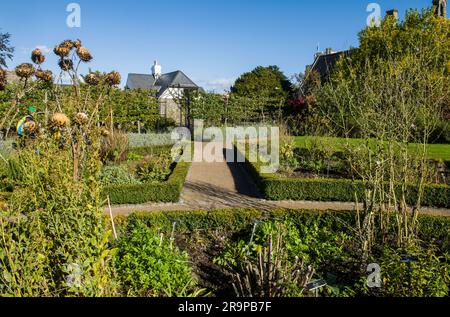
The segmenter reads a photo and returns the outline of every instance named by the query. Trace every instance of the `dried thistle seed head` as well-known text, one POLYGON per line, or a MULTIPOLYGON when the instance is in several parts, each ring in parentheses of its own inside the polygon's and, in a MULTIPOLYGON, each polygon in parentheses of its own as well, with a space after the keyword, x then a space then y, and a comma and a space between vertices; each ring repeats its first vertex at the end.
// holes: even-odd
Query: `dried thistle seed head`
POLYGON ((38 48, 36 48, 36 49, 32 51, 32 54, 31 59, 35 64, 39 65, 45 62, 45 57, 41 50, 38 48))
POLYGON ((107 83, 111 86, 117 86, 120 84, 121 80, 121 75, 117 71, 113 71, 108 74, 107 74, 105 79, 107 83))
POLYGON ((77 113, 75 117, 75 122, 80 125, 84 125, 88 123, 89 119, 88 115, 85 113, 79 112, 81 113, 77 113))
POLYGON ((73 61, 70 59, 61 59, 59 62, 59 67, 64 71, 68 71, 72 69, 73 69, 73 61))
POLYGON ((60 45, 61 46, 63 46, 69 49, 70 50, 75 47, 75 45, 73 41, 71 40, 67 40, 63 41, 60 45))
POLYGON ((70 121, 66 115, 61 113, 54 113, 51 119, 51 124, 55 127, 65 127, 69 125, 70 121))
POLYGON ((63 45, 59 45, 54 48, 54 53, 62 58, 67 57, 69 55, 71 48, 68 47, 63 45))
POLYGON ((52 82, 53 80, 53 73, 49 70, 38 70, 35 75, 36 77, 37 78, 45 82, 52 82))
POLYGON ((110 135, 110 131, 106 129, 104 129, 101 131, 101 135, 104 137, 109 137, 110 135))
POLYGON ((28 121, 30 122, 26 122, 23 127, 24 132, 29 135, 30 134, 37 132, 38 128, 38 125, 33 121, 28 121))
POLYGON ((81 47, 82 43, 81 40, 78 39, 72 42, 72 44, 73 44, 76 49, 77 47, 77 49, 81 47))
POLYGON ((95 86, 99 84, 100 80, 99 76, 94 73, 90 73, 84 77, 85 82, 90 85, 95 86))
POLYGON ((21 78, 27 78, 27 79, 31 77, 35 74, 35 69, 33 65, 28 63, 24 63, 17 66, 15 70, 16 75, 21 78))
POLYGON ((87 49, 83 47, 79 47, 77 50, 77 54, 80 59, 84 62, 90 62, 93 58, 88 49, 87 49))

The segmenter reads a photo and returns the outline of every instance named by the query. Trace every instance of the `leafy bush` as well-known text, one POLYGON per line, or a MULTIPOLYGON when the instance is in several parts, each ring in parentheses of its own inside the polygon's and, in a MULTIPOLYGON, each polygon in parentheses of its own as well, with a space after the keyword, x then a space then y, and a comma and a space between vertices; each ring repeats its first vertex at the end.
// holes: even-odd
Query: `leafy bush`
POLYGON ((115 260, 117 269, 126 291, 128 295, 135 296, 150 296, 157 297, 161 296, 176 297, 183 297, 194 291, 196 283, 192 275, 191 269, 188 264, 189 257, 187 253, 179 250, 173 243, 173 239, 168 239, 151 231, 144 225, 135 222, 131 232, 120 240, 119 245, 119 252, 115 260))
POLYGON ((152 183, 156 183, 166 181, 168 177, 171 173, 172 160, 170 155, 160 155, 156 156, 153 156, 144 160, 144 161, 138 164, 136 168, 136 173, 139 179, 143 182, 152 183))
MULTIPOLYGON (((359 257, 358 237, 355 231, 356 213, 350 212, 277 209, 266 211, 252 209, 231 209, 227 210, 194 211, 139 213, 131 214, 127 220, 131 225, 136 222, 146 225, 151 230, 161 232, 168 236, 172 231, 173 222, 177 222, 176 229, 179 234, 210 231, 228 232, 227 236, 231 237, 222 253, 215 261, 220 266, 241 272, 240 277, 251 276, 246 274, 249 263, 258 264, 257 256, 259 251, 266 247, 269 235, 275 237, 280 229, 284 232, 283 239, 284 253, 291 261, 295 261, 295 255, 302 259, 305 265, 312 265, 316 270, 317 276, 325 279, 330 286, 323 290, 323 295, 332 296, 359 296, 369 294, 366 287, 367 279, 365 268, 359 257), (254 222, 258 222, 252 244, 250 241, 254 222)), ((444 289, 442 282, 446 280, 445 270, 439 270, 439 261, 447 266, 445 258, 449 251, 448 244, 450 225, 450 219, 423 215, 419 217, 419 234, 426 248, 422 255, 415 253, 423 261, 418 264, 429 283, 421 282, 419 276, 413 275, 422 291, 422 296, 443 294, 444 289), (428 278, 433 274, 439 274, 436 284, 428 278), (437 248, 427 247, 435 244, 437 248), (426 269, 427 264, 430 268, 426 269)), ((386 266, 386 272, 382 269, 382 273, 390 284, 400 282, 400 278, 394 281, 396 272, 403 269, 402 264, 398 262, 399 251, 391 251, 397 255, 383 256, 377 249, 376 253, 381 255, 369 260, 386 266)), ((240 289, 238 280, 234 279, 235 285, 240 289)), ((378 292, 370 295, 390 295, 378 292)), ((254 272, 255 266, 251 264, 250 271, 254 272)), ((403 271, 403 282, 408 281, 403 271)), ((391 230, 396 230, 394 225, 391 230)))
POLYGON ((169 177, 166 182, 156 183, 144 183, 140 184, 118 185, 106 186, 103 190, 103 196, 109 195, 112 204, 138 204, 150 202, 178 202, 190 165, 185 163, 178 163, 169 177))
POLYGON ((102 171, 100 178, 101 183, 105 185, 113 185, 134 184, 140 184, 141 182, 137 179, 128 170, 126 166, 105 166, 102 171))
POLYGON ((371 295, 393 297, 443 297, 448 296, 449 292, 450 274, 450 258, 448 253, 441 255, 432 245, 425 248, 415 248, 407 253, 415 256, 418 259, 410 264, 402 262, 401 257, 406 251, 385 247, 381 256, 373 258, 372 262, 380 264, 381 272, 381 288, 369 289, 366 284, 362 287, 363 291, 366 295, 371 295))

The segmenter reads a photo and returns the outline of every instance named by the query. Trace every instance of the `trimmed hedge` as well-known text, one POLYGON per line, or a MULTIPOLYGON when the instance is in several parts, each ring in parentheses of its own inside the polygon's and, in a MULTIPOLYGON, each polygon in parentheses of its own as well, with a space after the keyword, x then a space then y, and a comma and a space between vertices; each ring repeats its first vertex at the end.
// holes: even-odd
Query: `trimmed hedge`
MULTIPOLYGON (((279 220, 290 219, 297 223, 306 223, 319 218, 326 222, 332 229, 338 231, 343 229, 343 224, 353 227, 356 222, 355 212, 349 211, 335 211, 331 210, 327 211, 307 210, 283 209, 275 209, 268 211, 264 211, 255 209, 235 208, 237 209, 216 210, 206 211, 202 210, 190 211, 178 211, 136 212, 132 214, 125 220, 120 218, 122 229, 132 226, 137 222, 142 222, 150 228, 156 229, 166 233, 170 233, 173 227, 173 223, 176 222, 176 231, 186 233, 201 230, 221 230, 229 232, 238 232, 244 230, 250 230, 255 220, 261 221, 278 219, 279 220)), ((434 242, 441 246, 444 250, 449 250, 450 246, 450 217, 423 215, 419 215, 419 235, 422 241, 434 242)))
MULTIPOLYGON (((364 192, 364 185, 362 181, 354 181, 346 179, 316 179, 288 178, 273 174, 259 174, 260 166, 256 163, 249 162, 247 158, 243 165, 253 178, 266 199, 277 201, 281 200, 312 201, 328 201, 355 202, 355 192, 361 202, 364 192)), ((424 194, 422 198, 422 205, 432 207, 450 208, 450 186, 444 185, 427 185, 424 189, 424 194)), ((410 195, 407 203, 414 204, 417 199, 417 190, 412 186, 409 191, 410 195)))
POLYGON ((120 185, 106 186, 103 190, 104 197, 109 195, 111 203, 116 205, 125 204, 138 204, 152 202, 162 202, 166 203, 173 202, 178 202, 180 197, 181 193, 187 174, 189 170, 190 164, 182 162, 177 164, 173 172, 167 181, 160 183, 148 183, 133 185, 120 185))

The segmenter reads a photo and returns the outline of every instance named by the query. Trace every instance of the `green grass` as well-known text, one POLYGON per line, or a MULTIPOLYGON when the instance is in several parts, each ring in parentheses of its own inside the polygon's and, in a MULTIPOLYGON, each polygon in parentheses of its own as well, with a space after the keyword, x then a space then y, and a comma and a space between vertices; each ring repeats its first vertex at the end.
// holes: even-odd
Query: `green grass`
MULTIPOLYGON (((374 145, 376 141, 374 140, 355 139, 351 139, 328 137, 301 136, 303 137, 295 137, 295 143, 297 147, 305 147, 309 144, 313 143, 316 138, 325 145, 331 147, 335 151, 340 151, 344 150, 346 144, 348 143, 352 146, 356 147, 368 141, 370 145, 374 145)), ((429 144, 427 150, 429 159, 449 161, 450 159, 450 144, 429 144)), ((418 146, 415 144, 411 144, 409 149, 414 150, 418 146)))

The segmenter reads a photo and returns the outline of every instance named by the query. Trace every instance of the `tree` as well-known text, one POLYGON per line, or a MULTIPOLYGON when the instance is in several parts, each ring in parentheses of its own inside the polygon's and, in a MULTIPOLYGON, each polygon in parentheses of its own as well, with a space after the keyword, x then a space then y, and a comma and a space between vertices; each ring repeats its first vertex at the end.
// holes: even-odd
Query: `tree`
POLYGON ((259 66, 252 71, 244 74, 239 77, 231 89, 231 92, 237 95, 247 97, 255 97, 255 96, 271 98, 286 98, 292 91, 292 84, 280 70, 278 66, 271 66, 265 67, 259 66))
POLYGON ((427 146, 442 116, 443 109, 448 106, 448 97, 450 93, 449 70, 443 66, 448 64, 447 50, 450 46, 450 42, 447 38, 450 33, 450 21, 433 16, 428 10, 421 13, 409 11, 404 22, 399 23, 391 17, 387 17, 379 28, 369 27, 360 33, 361 48, 353 52, 351 59, 342 59, 338 64, 329 82, 325 83, 318 93, 317 105, 322 116, 329 121, 330 132, 340 134, 348 138, 356 135, 369 141, 355 148, 348 146, 347 155, 350 168, 355 179, 362 180, 364 189, 363 208, 359 210, 357 227, 360 238, 363 263, 369 259, 374 246, 378 243, 383 244, 387 242, 389 222, 393 220, 397 229, 395 233, 397 247, 406 249, 417 244, 418 216, 421 209, 421 201, 429 169, 427 158, 427 146), (408 146, 412 143, 418 144, 414 150, 408 146))
POLYGON ((10 46, 10 39, 11 35, 8 33, 0 33, 0 69, 2 69, 2 67, 7 67, 6 61, 7 59, 11 60, 13 56, 14 51, 14 47, 10 46))
MULTIPOLYGON (((398 21, 392 16, 388 16, 384 19, 379 27, 370 26, 359 32, 359 48, 351 50, 348 58, 342 58, 334 68, 331 80, 334 86, 349 80, 354 76, 358 76, 362 81, 365 75, 363 71, 367 68, 367 64, 378 60, 380 65, 385 61, 395 60, 401 66, 408 63, 411 56, 420 56, 422 63, 422 71, 427 73, 431 78, 433 73, 442 73, 443 79, 450 84, 450 20, 435 16, 431 10, 424 10, 420 12, 416 10, 409 10, 406 15, 404 21, 398 21)), ((322 99, 317 102, 321 113, 331 120, 334 135, 344 136, 344 124, 351 137, 361 137, 360 127, 353 117, 348 115, 345 120, 338 125, 332 124, 340 121, 335 119, 340 116, 332 104, 322 99)), ((450 113, 450 98, 446 95, 440 95, 440 99, 443 114, 440 121, 430 137, 430 142, 448 142, 450 138, 448 125, 444 113, 450 113)), ((418 117, 414 124, 421 128, 425 120, 418 117)))
POLYGON ((232 95, 248 98, 256 101, 259 106, 260 121, 266 121, 267 117, 270 119, 281 119, 286 101, 293 93, 292 83, 288 79, 281 71, 278 66, 271 66, 265 67, 259 66, 252 71, 247 73, 245 73, 238 78, 231 90, 232 95))

